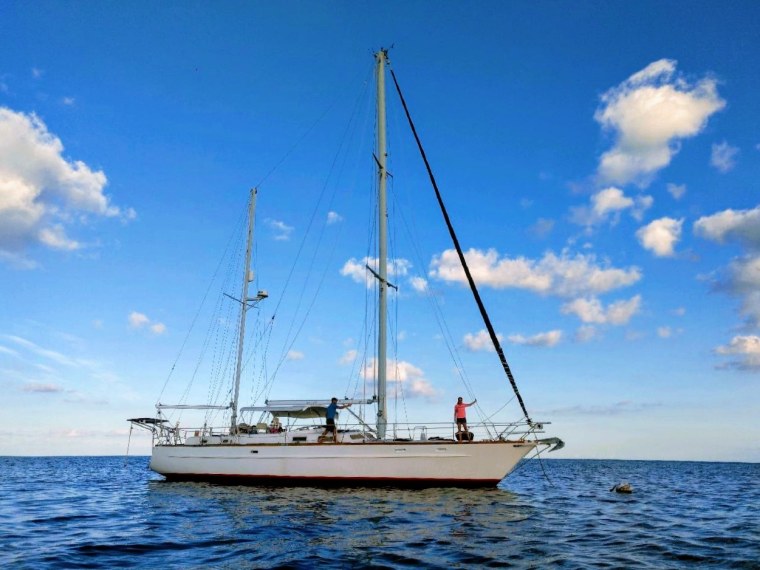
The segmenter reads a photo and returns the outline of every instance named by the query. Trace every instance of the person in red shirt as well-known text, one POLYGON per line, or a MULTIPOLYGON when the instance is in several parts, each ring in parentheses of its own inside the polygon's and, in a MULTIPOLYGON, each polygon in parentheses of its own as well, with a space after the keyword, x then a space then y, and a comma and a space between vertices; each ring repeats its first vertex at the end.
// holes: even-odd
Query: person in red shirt
POLYGON ((466 408, 476 403, 477 399, 470 403, 464 403, 462 397, 459 397, 454 407, 454 416, 457 427, 457 441, 461 442, 464 437, 468 443, 470 441, 468 433, 466 414, 466 408), (464 435, 459 435, 463 432, 464 430, 464 435))

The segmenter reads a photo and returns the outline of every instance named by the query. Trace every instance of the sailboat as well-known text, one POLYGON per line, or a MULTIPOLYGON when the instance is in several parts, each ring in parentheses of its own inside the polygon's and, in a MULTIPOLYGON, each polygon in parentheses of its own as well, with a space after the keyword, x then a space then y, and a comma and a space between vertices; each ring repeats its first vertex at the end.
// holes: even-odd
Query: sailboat
POLYGON ((250 190, 245 265, 239 302, 240 309, 234 382, 229 405, 179 405, 157 404, 155 416, 129 419, 133 426, 150 430, 152 437, 151 469, 172 481, 181 480, 252 484, 395 486, 495 486, 529 454, 558 449, 564 445, 560 438, 542 438, 545 423, 531 420, 460 247, 393 70, 390 71, 426 167, 445 220, 496 353, 525 416, 519 422, 469 424, 467 431, 458 432, 455 423, 401 425, 389 422, 387 395, 387 294, 392 285, 388 279, 386 190, 387 176, 385 85, 388 51, 381 49, 375 55, 377 98, 377 144, 375 158, 378 186, 378 263, 376 269, 366 266, 377 283, 378 298, 377 331, 376 394, 362 399, 341 399, 336 405, 352 416, 331 433, 323 424, 332 401, 324 399, 266 400, 260 405, 240 406, 240 387, 247 312, 267 299, 268 293, 262 290, 253 295, 249 292, 257 190, 250 190), (212 410, 229 413, 230 422, 222 427, 204 426, 184 428, 167 420, 167 413, 177 409, 212 410), (352 410, 365 407, 377 409, 374 425, 352 410), (242 422, 258 415, 259 421, 242 422))

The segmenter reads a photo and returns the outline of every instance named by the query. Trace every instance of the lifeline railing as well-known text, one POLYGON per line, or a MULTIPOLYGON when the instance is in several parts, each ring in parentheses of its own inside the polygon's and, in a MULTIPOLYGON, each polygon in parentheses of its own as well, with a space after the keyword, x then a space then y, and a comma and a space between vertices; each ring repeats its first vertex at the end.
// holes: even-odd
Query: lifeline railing
MULTIPOLYGON (((218 443, 255 443, 255 439, 246 436, 268 433, 298 435, 299 432, 313 434, 314 430, 323 430, 326 425, 315 419, 312 423, 295 422, 286 425, 272 424, 239 424, 238 434, 231 434, 229 425, 219 426, 182 426, 178 423, 170 424, 168 420, 152 418, 137 418, 129 420, 133 425, 152 431, 154 444, 167 445, 180 445, 185 443, 189 437, 197 437, 218 443)), ((480 422, 467 423, 467 427, 472 436, 473 441, 517 441, 532 439, 534 435, 544 433, 544 426, 549 422, 527 422, 523 421, 510 423, 480 422)), ((396 423, 388 423, 386 441, 455 441, 457 437, 458 427, 454 422, 420 423, 396 423)), ((363 441, 378 441, 372 429, 364 423, 354 422, 338 422, 337 429, 341 433, 363 434, 363 441)), ((285 435, 280 443, 288 443, 289 438, 285 435)))

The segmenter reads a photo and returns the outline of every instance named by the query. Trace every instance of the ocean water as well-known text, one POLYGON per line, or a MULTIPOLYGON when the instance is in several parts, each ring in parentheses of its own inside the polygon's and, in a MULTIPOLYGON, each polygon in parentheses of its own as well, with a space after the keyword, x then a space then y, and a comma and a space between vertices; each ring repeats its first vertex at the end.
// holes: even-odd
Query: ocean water
POLYGON ((26 458, 0 457, 0 568, 484 568, 760 568, 760 464, 571 460, 528 461, 493 489, 437 489, 419 490, 348 488, 329 489, 223 486, 189 483, 167 483, 147 469, 148 458, 87 457, 26 458), (631 495, 610 492, 611 487, 625 479, 635 487, 631 495))

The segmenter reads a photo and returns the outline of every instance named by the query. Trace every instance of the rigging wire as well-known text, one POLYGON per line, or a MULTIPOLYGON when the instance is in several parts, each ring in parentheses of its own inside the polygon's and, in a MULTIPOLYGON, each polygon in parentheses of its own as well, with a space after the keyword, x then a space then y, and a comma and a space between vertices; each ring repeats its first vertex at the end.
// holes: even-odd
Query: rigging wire
MULTIPOLYGON (((264 176, 255 187, 260 189, 264 183, 290 156, 301 144, 307 137, 330 112, 337 104, 339 100, 337 96, 336 96, 319 117, 311 124, 288 150, 284 154, 280 159, 264 176)), ((355 84, 352 80, 351 84, 355 84)))
MULTIPOLYGON (((300 245, 294 262, 287 277, 283 292, 275 308, 274 314, 277 314, 280 305, 285 297, 285 292, 293 276, 295 269, 316 219, 317 215, 341 156, 343 160, 337 172, 341 173, 344 169, 347 156, 342 154, 345 147, 349 132, 354 128, 358 114, 359 103, 364 99, 368 82, 364 81, 364 91, 357 97, 337 151, 330 166, 328 174, 300 245)), ((270 377, 267 393, 271 392, 275 378, 280 368, 287 358, 288 353, 293 346, 306 323, 330 268, 330 262, 337 247, 337 238, 335 239, 315 292, 298 327, 293 331, 295 324, 295 318, 291 323, 286 335, 283 349, 275 368, 270 377)), ((324 224, 319 234, 312 258, 308 267, 306 278, 312 273, 318 251, 326 230, 326 224, 324 224)), ((294 315, 298 313, 302 304, 306 289, 302 288, 294 315)), ((337 181, 328 200, 328 207, 332 206, 338 187, 337 181)), ((339 228, 336 238, 340 235, 343 228, 339 228)), ((340 173, 336 177, 340 178, 340 173)))
POLYGON ((431 182, 435 191, 440 207, 456 249, 469 284, 495 349, 527 421, 530 425, 532 422, 520 394, 508 363, 505 357, 500 343, 486 311, 473 278, 468 267, 464 256, 444 205, 430 166, 412 120, 399 85, 393 70, 391 68, 390 72, 405 111, 408 120, 427 170, 431 182))
POLYGON ((236 230, 233 230, 228 239, 223 255, 221 256, 210 281, 207 287, 201 302, 191 322, 191 324, 185 336, 167 377, 158 396, 157 403, 159 403, 170 380, 175 370, 177 364, 183 353, 187 343, 209 295, 211 288, 216 281, 220 269, 230 249, 230 247, 236 234, 236 230))

